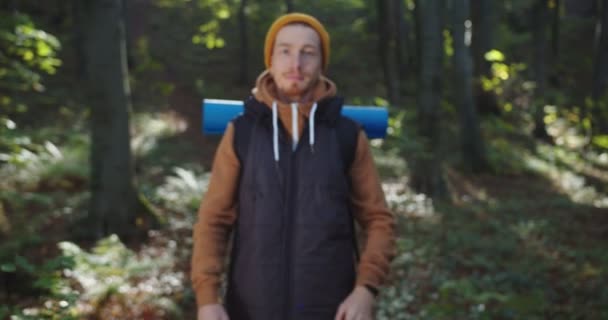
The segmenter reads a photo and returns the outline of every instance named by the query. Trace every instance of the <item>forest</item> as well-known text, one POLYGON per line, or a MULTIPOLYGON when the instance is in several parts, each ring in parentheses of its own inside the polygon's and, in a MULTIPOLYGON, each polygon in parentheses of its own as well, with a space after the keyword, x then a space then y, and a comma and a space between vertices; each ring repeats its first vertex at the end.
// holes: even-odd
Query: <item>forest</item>
POLYGON ((189 276, 193 225, 209 180, 214 154, 221 136, 202 134, 202 102, 205 98, 239 100, 249 97, 258 75, 264 71, 264 37, 272 21, 285 12, 303 12, 319 18, 331 35, 331 58, 326 76, 334 81, 347 104, 385 107, 390 111, 386 138, 369 140, 387 201, 397 220, 398 249, 388 282, 381 288, 374 310, 377 320, 436 319, 608 319, 608 45, 608 0, 284 0, 0 0, 0 319, 196 319, 197 306, 189 276))

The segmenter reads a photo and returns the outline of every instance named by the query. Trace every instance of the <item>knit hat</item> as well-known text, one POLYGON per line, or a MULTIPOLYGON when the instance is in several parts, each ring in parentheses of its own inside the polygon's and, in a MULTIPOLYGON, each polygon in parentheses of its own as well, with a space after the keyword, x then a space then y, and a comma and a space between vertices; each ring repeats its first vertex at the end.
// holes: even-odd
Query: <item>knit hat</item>
POLYGON ((316 31, 319 36, 321 42, 323 70, 326 70, 329 62, 330 50, 330 36, 322 24, 315 18, 309 15, 301 13, 290 13, 281 16, 275 20, 267 32, 265 40, 264 55, 264 59, 266 67, 269 68, 271 64, 271 59, 275 40, 278 33, 285 25, 296 23, 302 23, 307 25, 316 31))

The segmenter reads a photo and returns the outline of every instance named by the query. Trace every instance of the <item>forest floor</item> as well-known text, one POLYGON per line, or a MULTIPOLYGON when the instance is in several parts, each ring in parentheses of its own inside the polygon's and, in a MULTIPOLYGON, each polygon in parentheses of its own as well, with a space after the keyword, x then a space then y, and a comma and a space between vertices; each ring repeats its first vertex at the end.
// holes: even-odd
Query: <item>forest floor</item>
MULTIPOLYGON (((398 220, 398 255, 393 263, 391 278, 377 301, 376 319, 608 319, 608 183, 608 153, 595 153, 539 143, 493 131, 489 145, 490 158, 499 168, 492 173, 474 175, 465 173, 449 159, 445 159, 445 177, 450 193, 450 201, 438 202, 416 193, 407 186, 408 170, 407 163, 393 145, 374 143, 374 152, 388 201, 398 220)), ((73 241, 73 223, 86 213, 88 195, 87 134, 67 133, 59 128, 41 128, 20 134, 30 137, 30 147, 21 152, 13 164, 0 167, 0 284, 0 319, 40 319, 195 319, 196 308, 189 280, 192 226, 208 180, 211 162, 219 137, 201 137, 198 119, 188 124, 178 110, 166 113, 135 115, 133 141, 139 190, 169 219, 165 229, 150 231, 145 240, 124 244, 116 237, 109 237, 95 244, 73 241)), ((194 113, 185 119, 195 119, 198 115, 194 113)))

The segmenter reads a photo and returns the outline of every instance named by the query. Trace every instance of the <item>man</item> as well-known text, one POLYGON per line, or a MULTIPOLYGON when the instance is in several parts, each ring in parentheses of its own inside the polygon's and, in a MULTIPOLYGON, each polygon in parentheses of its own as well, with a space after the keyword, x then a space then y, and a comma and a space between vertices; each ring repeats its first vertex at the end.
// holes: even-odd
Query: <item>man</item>
POLYGON ((365 133, 351 120, 340 115, 343 100, 337 97, 335 84, 322 75, 329 63, 330 38, 322 24, 310 15, 293 13, 279 17, 268 30, 265 43, 265 63, 268 69, 259 76, 251 97, 245 101, 245 113, 229 123, 215 155, 209 187, 198 213, 198 221, 193 230, 194 244, 191 276, 197 299, 199 320, 356 320, 372 319, 372 307, 379 287, 387 278, 390 263, 395 253, 395 220, 387 207, 365 133), (226 297, 221 305, 218 291, 228 241, 232 232, 233 240, 226 297), (359 260, 355 260, 353 216, 368 236, 359 260))

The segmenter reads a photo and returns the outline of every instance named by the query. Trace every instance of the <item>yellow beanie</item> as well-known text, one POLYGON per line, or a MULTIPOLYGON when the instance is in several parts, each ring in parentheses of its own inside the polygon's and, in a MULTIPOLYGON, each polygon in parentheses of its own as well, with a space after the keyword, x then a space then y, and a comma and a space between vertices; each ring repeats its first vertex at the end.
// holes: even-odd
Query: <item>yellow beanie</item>
POLYGON ((281 16, 273 23, 266 34, 264 52, 264 58, 266 67, 269 68, 271 64, 271 60, 275 39, 277 34, 281 28, 288 24, 297 23, 302 23, 307 25, 314 29, 319 35, 321 43, 323 69, 326 70, 329 62, 330 48, 330 36, 322 24, 315 18, 309 15, 301 13, 290 13, 281 16))

